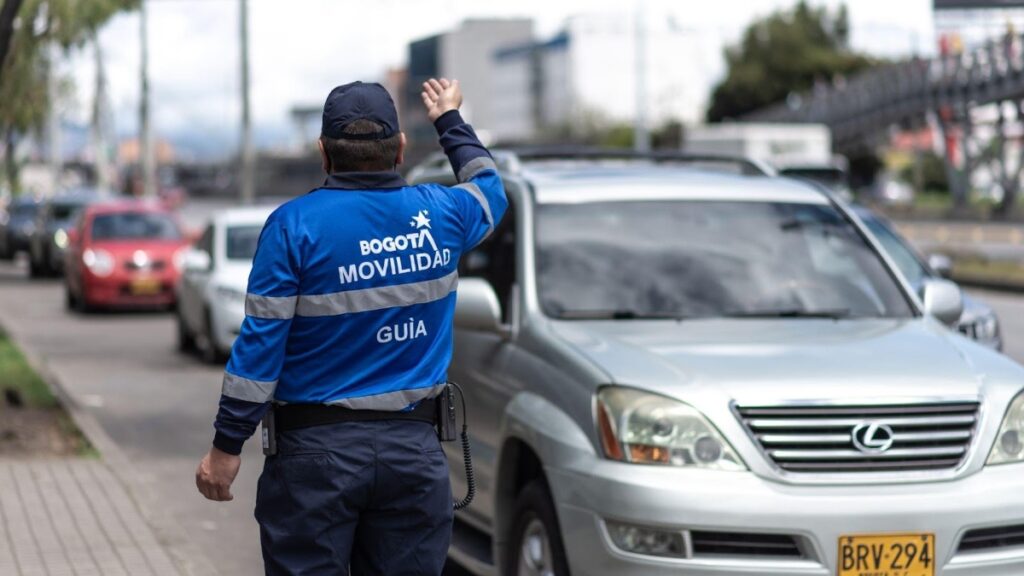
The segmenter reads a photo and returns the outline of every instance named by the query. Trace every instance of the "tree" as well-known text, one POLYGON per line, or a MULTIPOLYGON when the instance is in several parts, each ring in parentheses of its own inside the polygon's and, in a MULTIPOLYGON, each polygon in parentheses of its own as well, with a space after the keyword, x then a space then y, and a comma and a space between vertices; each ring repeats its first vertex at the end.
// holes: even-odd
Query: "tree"
POLYGON ((4 5, 0 12, 0 44, 3 40, 3 15, 16 3, 21 2, 13 22, 6 57, 0 63, 0 135, 3 139, 5 175, 12 190, 17 188, 17 164, 14 157, 14 147, 21 137, 40 129, 48 115, 51 101, 58 94, 52 94, 49 76, 55 54, 54 46, 67 50, 80 47, 95 37, 99 28, 117 12, 136 8, 141 0, 4 0, 4 5))
POLYGON ((5 59, 10 46, 14 30, 14 23, 23 2, 23 0, 4 0, 2 7, 0 7, 0 72, 2 72, 2 65, 5 59))
POLYGON ((714 88, 707 116, 708 121, 715 122, 737 117, 786 99, 790 94, 811 89, 817 84, 853 74, 877 63, 867 56, 853 52, 849 47, 849 23, 845 4, 834 15, 825 7, 812 8, 802 0, 793 9, 774 13, 751 24, 745 31, 739 43, 726 49, 724 54, 727 66, 727 76, 714 88))

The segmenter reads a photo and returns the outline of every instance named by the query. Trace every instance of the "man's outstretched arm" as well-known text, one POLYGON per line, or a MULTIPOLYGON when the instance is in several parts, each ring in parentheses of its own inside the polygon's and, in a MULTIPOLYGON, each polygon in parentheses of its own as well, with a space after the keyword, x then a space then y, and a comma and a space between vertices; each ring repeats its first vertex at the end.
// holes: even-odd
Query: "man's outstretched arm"
POLYGON ((463 120, 458 110, 462 102, 461 90, 457 80, 432 79, 424 83, 421 95, 428 112, 428 117, 433 121, 439 136, 439 141, 450 162, 459 182, 455 189, 465 192, 456 197, 465 225, 464 250, 469 250, 489 235, 503 216, 508 204, 502 181, 490 154, 480 141, 471 126, 463 120))

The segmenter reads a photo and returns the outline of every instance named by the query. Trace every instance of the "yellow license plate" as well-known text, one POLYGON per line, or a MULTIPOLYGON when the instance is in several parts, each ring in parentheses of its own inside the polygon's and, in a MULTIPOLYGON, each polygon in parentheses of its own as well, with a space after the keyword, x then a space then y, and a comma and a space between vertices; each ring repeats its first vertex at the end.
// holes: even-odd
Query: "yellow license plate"
POLYGON ((860 535, 840 536, 838 544, 838 576, 934 576, 935 551, 933 534, 911 534, 860 535))
POLYGON ((148 278, 140 278, 132 281, 130 287, 132 294, 137 295, 152 295, 160 293, 161 287, 160 280, 148 278))

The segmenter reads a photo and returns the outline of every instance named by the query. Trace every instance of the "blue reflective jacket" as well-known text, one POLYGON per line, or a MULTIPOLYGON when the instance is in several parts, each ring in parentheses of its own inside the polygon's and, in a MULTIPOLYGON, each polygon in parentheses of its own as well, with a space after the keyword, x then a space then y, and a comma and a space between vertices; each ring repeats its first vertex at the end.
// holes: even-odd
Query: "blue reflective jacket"
POLYGON ((460 256, 484 239, 501 219, 508 203, 492 158, 456 110, 441 116, 434 124, 460 183, 453 187, 430 184, 410 186, 395 172, 339 173, 329 176, 323 186, 278 208, 268 219, 261 234, 249 280, 245 319, 226 368, 213 445, 226 452, 238 455, 245 440, 251 436, 270 402, 334 404, 356 409, 400 411, 438 394, 445 381, 452 350, 452 325, 457 283, 457 267, 460 256))

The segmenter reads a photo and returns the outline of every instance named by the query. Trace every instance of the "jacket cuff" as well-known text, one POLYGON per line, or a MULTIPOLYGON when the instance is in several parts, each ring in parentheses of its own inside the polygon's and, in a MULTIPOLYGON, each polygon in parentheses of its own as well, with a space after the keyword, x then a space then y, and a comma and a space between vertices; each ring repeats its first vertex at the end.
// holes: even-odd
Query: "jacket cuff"
POLYGON ((219 450, 232 455, 238 455, 241 453, 244 441, 231 438, 218 431, 215 434, 213 441, 213 446, 219 450))
POLYGON ((449 130, 461 124, 465 123, 458 110, 451 110, 441 115, 434 123, 435 128, 439 136, 442 135, 449 130))

